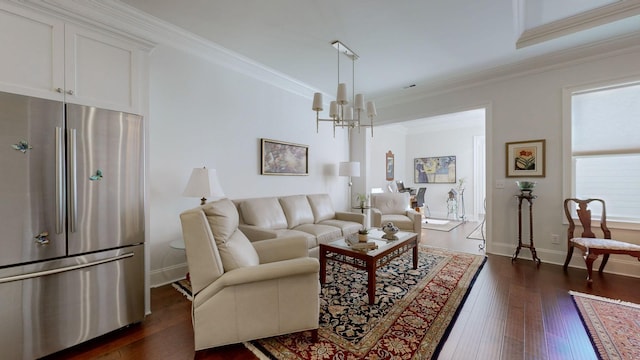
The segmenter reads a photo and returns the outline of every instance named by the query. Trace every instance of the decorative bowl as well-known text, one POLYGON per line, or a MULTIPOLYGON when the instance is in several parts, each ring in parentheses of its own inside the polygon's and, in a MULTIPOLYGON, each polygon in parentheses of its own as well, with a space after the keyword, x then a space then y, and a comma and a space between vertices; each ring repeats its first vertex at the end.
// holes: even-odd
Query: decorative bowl
POLYGON ((530 181, 516 181, 516 183, 518 187, 521 191, 531 191, 535 188, 536 184, 536 182, 530 181))
POLYGON ((399 230, 400 229, 391 222, 388 222, 388 223, 383 226, 382 226, 381 230, 386 234, 382 236, 384 239, 391 240, 396 240, 397 238, 395 235, 399 230))

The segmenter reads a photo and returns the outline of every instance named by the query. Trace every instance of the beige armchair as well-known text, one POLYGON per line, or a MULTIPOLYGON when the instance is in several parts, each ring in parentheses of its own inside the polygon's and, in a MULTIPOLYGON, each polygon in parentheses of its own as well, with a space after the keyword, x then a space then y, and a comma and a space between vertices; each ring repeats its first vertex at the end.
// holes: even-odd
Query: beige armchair
POLYGON ((308 256, 308 249, 305 238, 295 237, 261 240, 252 243, 238 228, 238 211, 229 199, 222 199, 184 212, 180 215, 193 295, 192 310, 195 350, 307 330, 312 330, 312 338, 316 341, 319 318, 319 261, 308 256))
POLYGON ((372 226, 379 227, 389 222, 393 222, 399 229, 406 231, 417 233, 418 242, 421 238, 421 229, 422 215, 418 212, 410 208, 410 195, 407 191, 402 193, 388 193, 372 194, 372 226))

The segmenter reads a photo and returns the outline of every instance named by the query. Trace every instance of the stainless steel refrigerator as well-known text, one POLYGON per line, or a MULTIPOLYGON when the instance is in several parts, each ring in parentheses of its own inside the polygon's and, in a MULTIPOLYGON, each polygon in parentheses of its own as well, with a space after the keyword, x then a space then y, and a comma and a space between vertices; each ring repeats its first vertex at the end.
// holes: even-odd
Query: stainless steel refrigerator
POLYGON ((143 129, 142 118, 135 115, 5 93, 0 93, 0 359, 32 359, 44 356, 144 319, 144 182, 143 129))

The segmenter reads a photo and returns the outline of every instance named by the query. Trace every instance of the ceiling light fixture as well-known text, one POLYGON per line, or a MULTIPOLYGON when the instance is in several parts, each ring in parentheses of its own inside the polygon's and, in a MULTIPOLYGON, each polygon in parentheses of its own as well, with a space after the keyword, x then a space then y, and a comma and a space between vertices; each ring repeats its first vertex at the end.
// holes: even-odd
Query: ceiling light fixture
POLYGON ((367 101, 366 106, 367 117, 369 117, 370 123, 366 124, 362 123, 361 116, 365 109, 364 94, 355 94, 355 61, 360 57, 340 41, 336 40, 331 44, 337 50, 338 60, 338 83, 336 100, 330 102, 330 119, 321 119, 318 112, 323 111, 323 101, 321 93, 315 93, 314 96, 312 110, 316 112, 316 118, 317 132, 319 132, 319 122, 324 121, 332 122, 334 137, 336 127, 352 129, 356 128, 369 127, 371 130, 371 135, 373 138, 373 118, 377 115, 375 105, 373 101, 367 101), (341 55, 345 55, 352 60, 352 101, 353 105, 350 107, 347 95, 347 84, 340 82, 340 59, 341 55))

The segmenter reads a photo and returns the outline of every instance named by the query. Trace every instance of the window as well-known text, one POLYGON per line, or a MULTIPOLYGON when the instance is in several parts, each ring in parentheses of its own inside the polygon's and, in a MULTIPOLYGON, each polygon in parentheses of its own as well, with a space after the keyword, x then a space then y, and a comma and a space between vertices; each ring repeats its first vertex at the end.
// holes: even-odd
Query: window
POLYGON ((635 223, 640 222, 640 82, 639 82, 570 91, 570 139, 564 138, 570 141, 571 167, 570 196, 581 198, 602 198, 607 206, 607 219, 616 222, 635 223))

